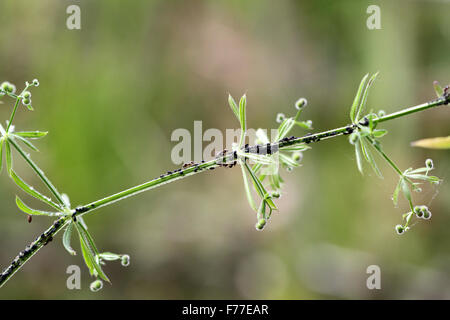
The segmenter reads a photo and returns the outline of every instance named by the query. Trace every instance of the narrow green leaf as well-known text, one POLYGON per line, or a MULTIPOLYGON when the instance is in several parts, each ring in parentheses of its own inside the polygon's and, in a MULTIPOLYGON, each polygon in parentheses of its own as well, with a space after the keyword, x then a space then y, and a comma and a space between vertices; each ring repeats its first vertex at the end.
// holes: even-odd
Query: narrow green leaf
POLYGON ((412 207, 412 200, 411 191, 407 181, 404 179, 402 179, 401 186, 402 192, 404 196, 408 201, 411 207, 412 207))
POLYGON ((403 177, 399 179, 399 182, 398 182, 396 187, 393 193, 392 199, 395 206, 397 206, 398 202, 398 197, 402 184, 403 177))
POLYGON ((28 206, 17 196, 16 197, 16 204, 19 209, 25 213, 31 215, 38 215, 53 216, 57 216, 62 215, 58 212, 51 212, 33 209, 28 206))
POLYGON ((300 151, 305 151, 309 149, 311 149, 311 147, 310 147, 305 144, 297 144, 299 145, 285 146, 280 148, 280 150, 285 151, 291 152, 300 151))
POLYGON ((295 121, 295 124, 301 128, 303 129, 307 129, 309 130, 313 129, 312 126, 312 121, 295 121))
POLYGON ((241 98, 239 104, 239 117, 241 128, 241 134, 240 143, 240 147, 242 147, 244 143, 246 130, 246 95, 244 94, 241 98))
POLYGON ((10 175, 14 182, 24 191, 34 197, 42 201, 51 206, 59 211, 61 208, 49 198, 36 191, 35 189, 24 182, 22 178, 21 178, 16 174, 14 170, 10 170, 10 175))
POLYGON ((362 97, 360 105, 358 106, 356 116, 355 121, 358 121, 360 117, 361 113, 364 109, 367 102, 367 99, 369 91, 373 83, 378 75, 378 72, 371 76, 371 77, 368 82, 366 88, 365 86, 363 97, 362 97))
POLYGON ((264 155, 251 153, 243 153, 239 152, 240 156, 245 157, 246 157, 251 160, 257 164, 268 165, 272 164, 274 161, 272 157, 268 155, 264 155))
POLYGON ((228 102, 230 107, 237 118, 239 121, 240 119, 238 107, 235 101, 231 95, 230 93, 228 97, 228 102))
POLYGON ((36 152, 40 151, 29 141, 27 139, 17 135, 13 134, 13 136, 21 141, 28 147, 34 151, 38 151, 36 152))
POLYGON ((372 134, 375 138, 380 138, 384 136, 388 133, 388 131, 384 129, 377 129, 373 131, 372 134))
MULTIPOLYGON (((103 271, 100 265, 97 257, 99 253, 92 238, 87 230, 81 223, 76 222, 75 225, 80 236, 80 241, 82 245, 83 256, 88 259, 93 269, 91 274, 97 275, 102 279, 110 283, 109 279, 103 271)), ((87 262, 88 268, 89 266, 87 262)))
POLYGON ((355 151, 356 161, 358 169, 362 174, 363 172, 362 163, 362 159, 360 147, 360 142, 359 140, 355 142, 355 151))
POLYGON ((369 163, 370 159, 367 152, 364 140, 362 139, 359 140, 359 141, 361 148, 362 153, 365 159, 366 159, 369 163))
POLYGON ((291 118, 286 118, 280 125, 278 129, 277 137, 276 137, 275 141, 278 141, 284 138, 291 130, 295 124, 295 121, 291 118))
POLYGON ((73 228, 73 222, 70 222, 66 228, 63 235, 62 239, 64 248, 72 255, 76 255, 76 251, 71 247, 71 239, 73 228))
POLYGON ((266 202, 262 199, 259 207, 257 213, 257 219, 266 219, 266 213, 265 215, 266 209, 266 202))
POLYGON ((70 208, 71 206, 70 200, 68 195, 64 193, 62 194, 61 195, 61 196, 63 203, 66 208, 70 208))
POLYGON ((425 181, 432 182, 436 183, 440 181, 440 179, 436 176, 431 176, 420 174, 408 174, 407 176, 411 179, 421 180, 425 181))
POLYGON ((257 209, 251 193, 250 187, 249 187, 247 174, 244 167, 243 162, 242 160, 238 160, 240 161, 240 165, 244 182, 244 185, 246 193, 247 198, 251 208, 255 211, 257 211, 257 209))
POLYGON ((413 170, 407 170, 409 171, 405 172, 405 175, 414 174, 422 173, 424 172, 428 172, 433 169, 431 169, 426 167, 420 167, 422 168, 418 168, 413 170))
POLYGON ((245 162, 242 162, 249 173, 253 181, 253 185, 254 185, 256 190, 260 196, 260 197, 264 199, 271 209, 276 210, 278 209, 272 200, 273 199, 268 198, 269 195, 265 188, 250 166, 245 162))
POLYGON ((93 276, 95 275, 96 271, 95 272, 94 262, 92 257, 89 253, 89 251, 85 243, 82 239, 81 235, 79 233, 80 245, 84 261, 89 270, 90 275, 93 276))
POLYGON ((300 164, 296 161, 292 159, 292 158, 285 155, 281 153, 280 152, 279 157, 280 161, 286 165, 286 166, 291 167, 298 167, 300 164))
POLYGON ((438 98, 442 97, 444 95, 444 91, 443 89, 438 82, 439 81, 434 81, 433 84, 436 94, 438 98))
POLYGON ((37 131, 24 131, 20 132, 15 132, 14 134, 21 137, 35 139, 41 138, 47 135, 48 133, 49 132, 37 131))
POLYGON ((12 166, 13 162, 12 161, 12 157, 10 145, 8 140, 6 138, 5 141, 5 152, 7 168, 8 173, 10 173, 12 170, 12 166))
POLYGON ((277 190, 280 189, 280 184, 278 179, 277 178, 278 175, 277 174, 273 174, 269 176, 270 182, 270 184, 273 190, 277 190))
POLYGON ((0 140, 0 173, 1 173, 3 166, 3 150, 4 140, 2 137, 0 140))
MULTIPOLYGON (((372 167, 374 171, 377 175, 378 177, 383 178, 383 177, 380 170, 379 169, 373 156, 367 145, 365 144, 364 140, 361 140, 361 145, 362 149, 367 161, 369 162, 372 167)), ((370 141, 368 142, 369 146, 371 144, 370 141)))
POLYGON ((361 102, 361 98, 363 93, 364 88, 366 85, 367 79, 369 75, 370 74, 366 74, 361 81, 356 95, 354 99, 353 103, 351 107, 350 114, 350 118, 353 124, 354 123, 356 122, 356 116, 361 102))
POLYGON ((123 255, 113 253, 109 252, 104 252, 99 254, 99 258, 102 260, 109 261, 114 261, 119 260, 121 259, 123 255))

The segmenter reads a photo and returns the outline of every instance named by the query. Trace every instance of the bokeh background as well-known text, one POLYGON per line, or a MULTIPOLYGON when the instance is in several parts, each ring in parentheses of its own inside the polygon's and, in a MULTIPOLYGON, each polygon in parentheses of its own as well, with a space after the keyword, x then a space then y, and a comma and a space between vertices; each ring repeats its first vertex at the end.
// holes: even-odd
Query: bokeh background
MULTIPOLYGON (((361 78, 367 72, 381 71, 369 97, 369 108, 390 112, 434 99, 433 80, 448 84, 450 41, 449 1, 268 1, 264 0, 190 1, 113 1, 1 0, 0 5, 0 81, 9 80, 21 88, 25 80, 40 79, 40 87, 33 90, 34 113, 21 108, 16 118, 16 128, 48 130, 50 135, 36 144, 42 152, 32 155, 60 190, 69 194, 73 205, 83 204, 148 180, 176 167, 171 161, 171 133, 179 127, 193 131, 193 120, 203 120, 203 128, 231 129, 239 126, 227 105, 227 92, 237 96, 247 92, 249 127, 274 128, 276 113, 293 114, 296 99, 303 96, 309 101, 304 117, 313 120, 315 132, 348 124, 348 110, 361 78), (66 29, 66 8, 73 3, 81 6, 81 30, 66 29), (367 8, 371 4, 380 5, 382 30, 367 30, 367 8)), ((207 172, 140 195, 95 212, 85 218, 100 250, 131 254, 131 265, 126 268, 111 262, 104 268, 114 283, 96 294, 89 291, 90 278, 80 256, 71 257, 63 248, 60 236, 42 250, 0 291, 0 298, 105 299, 202 299, 313 299, 450 298, 449 183, 424 188, 423 193, 415 195, 418 203, 428 204, 434 214, 431 222, 418 223, 406 234, 398 237, 393 229, 407 209, 403 201, 396 209, 390 199, 397 180, 391 169, 378 159, 385 177, 382 181, 367 170, 363 177, 357 172, 352 145, 343 137, 315 144, 305 155, 302 167, 285 175, 285 195, 278 201, 280 209, 263 232, 254 231, 255 216, 247 204, 239 169, 207 172), (66 289, 66 268, 73 263, 82 267, 82 290, 66 289), (377 264, 381 269, 381 290, 366 289, 366 267, 377 264)), ((434 173, 448 181, 450 152, 410 148, 410 142, 420 138, 449 135, 449 109, 443 107, 386 123, 389 135, 383 138, 384 149, 403 169, 420 166, 431 156, 437 168, 434 173)), ((19 251, 53 221, 47 218, 35 218, 30 225, 14 204, 14 194, 22 194, 3 171, 0 177, 0 265, 4 268, 19 251)), ((15 166, 25 180, 42 188, 42 184, 17 156, 15 166)), ((4 98, 0 108, 1 121, 8 119, 13 101, 4 98)), ((24 196, 28 203, 41 205, 24 196)), ((78 249, 78 240, 74 237, 74 247, 78 249)), ((295 135, 306 134, 299 129, 295 135)))

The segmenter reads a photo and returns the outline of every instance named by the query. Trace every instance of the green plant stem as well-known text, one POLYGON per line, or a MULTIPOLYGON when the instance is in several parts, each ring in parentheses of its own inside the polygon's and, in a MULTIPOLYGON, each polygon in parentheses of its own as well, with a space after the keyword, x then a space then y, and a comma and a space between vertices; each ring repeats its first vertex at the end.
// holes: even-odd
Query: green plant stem
POLYGON ((375 120, 374 121, 374 122, 379 123, 394 119, 431 108, 442 105, 447 105, 450 101, 450 96, 443 96, 439 98, 438 99, 415 106, 405 109, 386 115, 375 120))
POLYGON ((25 153, 21 147, 12 139, 8 139, 8 140, 11 144, 25 160, 40 178, 48 188, 62 206, 64 209, 65 205, 61 195, 57 190, 56 188, 51 182, 45 175, 43 171, 37 166, 27 153, 25 153))
POLYGON ((367 137, 367 138, 377 151, 389 164, 400 176, 401 177, 403 177, 403 173, 399 168, 385 153, 381 148, 379 145, 373 143, 375 142, 369 137, 367 137))
MULTIPOLYGON (((228 153, 211 160, 179 171, 173 172, 150 181, 128 189, 80 207, 72 211, 72 219, 76 219, 76 216, 85 214, 89 212, 143 192, 186 177, 220 166, 221 162, 231 155, 228 153)), ((70 216, 65 216, 55 221, 53 225, 42 234, 14 259, 12 263, 0 275, 0 288, 38 251, 53 238, 54 235, 61 230, 70 218, 70 216)), ((271 149, 276 152, 282 147, 321 141, 329 138, 351 133, 359 124, 352 124, 346 126, 310 135, 280 141, 270 144, 271 149)), ((431 108, 450 103, 450 96, 447 95, 436 100, 396 112, 373 120, 375 124, 394 119, 431 108)), ((33 169, 43 180, 58 199, 60 198, 59 194, 42 172, 26 154, 14 143, 12 144, 27 161, 33 169)), ((249 147, 248 152, 256 152, 256 146, 249 147)), ((366 125, 368 124, 360 121, 359 125, 366 125)))
POLYGON ((21 99, 18 95, 16 98, 16 101, 13 110, 11 114, 10 119, 7 125, 6 132, 7 133, 8 133, 14 119, 15 115, 16 112, 21 99))
POLYGON ((0 276, 0 288, 35 254, 43 247, 48 244, 59 231, 63 229, 70 217, 66 216, 60 218, 53 223, 50 227, 41 234, 33 241, 22 251, 18 254, 7 268, 3 272, 0 276))

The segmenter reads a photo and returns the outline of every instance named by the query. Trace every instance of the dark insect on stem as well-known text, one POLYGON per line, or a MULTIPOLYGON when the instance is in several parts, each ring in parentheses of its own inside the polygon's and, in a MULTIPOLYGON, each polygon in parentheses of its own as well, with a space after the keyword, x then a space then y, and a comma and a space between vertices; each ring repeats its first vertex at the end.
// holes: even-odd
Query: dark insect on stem
POLYGON ((195 164, 193 161, 188 162, 190 163, 184 163, 182 167, 184 169, 191 167, 195 164))
POLYGON ((344 135, 348 135, 352 133, 353 133, 354 129, 351 125, 348 125, 345 130, 344 135))
POLYGON ((367 117, 364 117, 363 120, 362 120, 358 123, 363 126, 367 126, 369 123, 369 121, 367 117))
POLYGON ((28 215, 27 218, 28 223, 31 223, 32 221, 32 215, 28 215))
POLYGON ((46 241, 45 240, 44 247, 46 245, 53 240, 53 237, 51 236, 49 236, 46 241))

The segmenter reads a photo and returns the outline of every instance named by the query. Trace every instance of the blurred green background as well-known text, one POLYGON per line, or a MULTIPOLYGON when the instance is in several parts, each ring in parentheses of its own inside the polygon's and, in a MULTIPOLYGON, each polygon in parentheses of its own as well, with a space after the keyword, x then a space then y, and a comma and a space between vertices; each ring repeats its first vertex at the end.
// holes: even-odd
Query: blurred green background
MULTIPOLYGON (((147 180, 176 167, 171 161, 171 132, 177 128, 193 129, 193 120, 203 120, 203 128, 234 128, 239 125, 227 105, 227 92, 237 96, 247 92, 249 127, 274 128, 276 113, 294 114, 293 103, 303 95, 309 102, 303 117, 313 120, 315 132, 348 124, 348 110, 361 78, 365 73, 381 71, 369 98, 369 108, 390 112, 435 98, 432 80, 449 83, 450 22, 448 1, 237 1, 56 1, 1 0, 0 7, 0 81, 9 80, 21 88, 25 80, 40 79, 40 87, 33 90, 34 113, 21 108, 16 118, 16 127, 25 130, 48 130, 50 135, 37 143, 41 152, 32 156, 59 188, 70 196, 73 205, 84 204, 147 180), (66 29, 67 7, 73 3, 81 7, 81 30, 66 29), (371 4, 380 5, 382 30, 368 30, 366 8, 371 4)), ((403 202, 395 209, 390 198, 397 179, 390 168, 380 161, 385 177, 382 181, 369 171, 362 177, 356 169, 353 147, 342 137, 316 144, 305 155, 302 167, 284 176, 286 180, 285 193, 278 202, 280 209, 263 232, 254 231, 255 216, 247 204, 239 169, 207 172, 140 195, 95 212, 85 218, 100 250, 131 254, 131 264, 127 269, 110 262, 105 268, 113 283, 98 293, 89 292, 90 278, 80 255, 72 257, 62 247, 60 236, 44 248, 0 291, 0 298, 77 299, 130 298, 145 299, 211 299, 422 298, 450 298, 449 183, 424 188, 423 193, 415 195, 418 203, 428 204, 433 214, 432 222, 417 223, 405 236, 396 236, 394 228, 407 208, 403 202), (82 267, 82 290, 66 289, 66 268, 73 263, 82 267), (381 290, 366 289, 366 267, 377 264, 381 269, 381 290)), ((421 138, 448 135, 449 109, 444 107, 385 123, 389 133, 383 140, 385 150, 403 168, 422 166, 428 156, 436 162, 435 174, 448 181, 450 152, 410 148, 410 142, 421 138)), ((53 220, 36 217, 30 225, 14 204, 14 194, 22 194, 3 172, 0 177, 0 264, 2 268, 53 220)), ((39 187, 41 182, 17 156, 15 166, 25 180, 39 187)), ((4 98, 0 108, 2 122, 9 118, 12 100, 4 98)), ((299 129, 295 135, 306 134, 299 129)))

